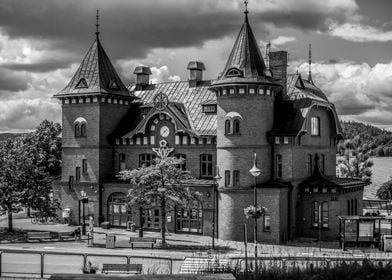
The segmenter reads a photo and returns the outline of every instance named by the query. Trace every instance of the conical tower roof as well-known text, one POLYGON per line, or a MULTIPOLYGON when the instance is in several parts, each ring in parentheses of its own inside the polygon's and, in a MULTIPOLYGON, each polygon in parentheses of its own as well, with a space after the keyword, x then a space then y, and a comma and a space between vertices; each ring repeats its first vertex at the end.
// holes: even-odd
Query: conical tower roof
POLYGON ((65 88, 54 96, 59 97, 81 95, 112 95, 128 97, 134 97, 125 86, 118 75, 104 49, 101 44, 97 33, 96 39, 90 48, 73 77, 65 88))
POLYGON ((219 85, 229 83, 247 83, 251 82, 262 83, 271 83, 265 63, 253 32, 248 20, 247 10, 245 13, 245 20, 238 35, 225 67, 221 75, 213 85, 219 85))

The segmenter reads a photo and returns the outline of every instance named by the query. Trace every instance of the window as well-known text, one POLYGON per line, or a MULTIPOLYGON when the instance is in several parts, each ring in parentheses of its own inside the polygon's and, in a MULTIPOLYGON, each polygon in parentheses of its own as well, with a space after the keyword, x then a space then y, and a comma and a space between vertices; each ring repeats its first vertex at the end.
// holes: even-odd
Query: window
POLYGON ((282 157, 279 153, 277 156, 276 154, 276 178, 278 179, 282 178, 282 157))
POLYGON ((175 144, 178 145, 180 144, 180 136, 179 135, 175 135, 175 144))
POLYGON ((313 203, 312 201, 312 208, 311 206, 312 215, 311 219, 312 223, 312 227, 318 227, 319 219, 319 209, 318 202, 314 201, 313 203))
POLYGON ((229 187, 230 185, 230 172, 231 171, 227 170, 225 172, 225 187, 229 187))
POLYGON ((127 222, 132 220, 132 213, 131 209, 128 205, 128 200, 126 194, 117 192, 113 193, 109 196, 107 205, 108 207, 108 218, 110 225, 114 226, 118 226, 125 227, 127 224, 127 222))
POLYGON ((231 134, 231 121, 227 119, 226 121, 225 119, 225 133, 226 135, 231 134))
POLYGON ((211 177, 213 176, 212 171, 213 167, 212 169, 213 162, 212 164, 212 155, 208 154, 202 154, 200 157, 200 176, 203 177, 211 177))
POLYGON ((120 155, 119 153, 119 171, 122 171, 126 169, 126 158, 125 154, 121 153, 120 155))
POLYGON ((240 134, 240 121, 237 119, 236 118, 233 122, 233 134, 236 135, 240 134))
POLYGON ((320 170, 323 172, 321 173, 325 173, 325 156, 323 153, 320 158, 320 170))
POLYGON ((69 186, 69 190, 72 190, 74 187, 74 176, 69 176, 69 183, 68 181, 69 186))
POLYGON ((76 181, 80 181, 81 174, 81 170, 80 167, 76 167, 75 173, 75 177, 76 181))
POLYGON ((322 205, 322 227, 324 228, 328 228, 329 226, 329 206, 328 202, 323 202, 322 205))
POLYGON ((349 200, 347 200, 347 215, 351 215, 351 201, 349 200))
POLYGON ((357 203, 357 199, 354 199, 354 215, 358 215, 358 210, 357 212, 358 208, 357 210, 358 206, 357 203))
POLYGON ((240 184, 240 171, 238 170, 234 170, 233 173, 233 186, 239 186, 240 184))
POLYGON ((74 126, 74 136, 76 137, 80 137, 80 128, 79 123, 76 123, 74 126))
POLYGON ((186 155, 184 154, 175 154, 174 157, 178 158, 176 159, 180 159, 184 160, 182 162, 182 164, 180 164, 176 167, 182 170, 186 170, 186 155))
POLYGON ((238 70, 240 69, 234 68, 230 68, 226 73, 226 77, 241 77, 243 76, 242 71, 238 70))
POLYGON ((263 221, 263 231, 270 231, 271 227, 270 229, 270 215, 268 214, 264 214, 263 221))
POLYGON ((201 203, 197 200, 195 200, 186 207, 176 207, 175 211, 176 213, 176 231, 183 232, 203 233, 203 208, 201 203))
POLYGON ((217 105, 213 104, 214 105, 203 105, 203 107, 202 108, 204 113, 216 113, 217 109, 217 105))
POLYGON ((86 78, 81 78, 75 87, 76 88, 88 88, 88 85, 86 80, 84 79, 86 78))
POLYGON ((289 144, 289 138, 285 136, 284 138, 283 136, 283 143, 285 144, 289 144))
POLYGON ((280 137, 275 137, 275 144, 278 144, 276 145, 280 144, 280 137))
POLYGON ((309 154, 307 156, 306 167, 307 165, 307 176, 309 177, 311 176, 313 171, 312 160, 312 156, 313 155, 309 154))
POLYGON ((318 117, 312 117, 311 120, 311 136, 320 136, 320 118, 318 117))
POLYGON ((86 137, 86 124, 84 123, 83 122, 80 126, 80 136, 82 137, 86 137))
POLYGON ((155 155, 153 154, 140 154, 139 157, 139 167, 147 167, 153 164, 154 164, 155 155))
POLYGON ((82 171, 83 173, 87 173, 87 159, 83 159, 82 162, 82 171))

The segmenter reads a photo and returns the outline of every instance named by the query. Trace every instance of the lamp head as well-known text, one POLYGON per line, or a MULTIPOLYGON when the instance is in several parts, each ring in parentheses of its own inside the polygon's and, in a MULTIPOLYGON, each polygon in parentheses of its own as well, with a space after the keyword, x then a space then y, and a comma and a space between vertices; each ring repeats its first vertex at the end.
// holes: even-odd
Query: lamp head
POLYGON ((252 176, 257 177, 261 174, 261 170, 257 168, 256 163, 256 157, 257 159, 256 153, 254 153, 254 157, 253 166, 249 171, 250 172, 252 176))
POLYGON ((216 166, 216 174, 214 178, 212 178, 216 181, 220 181, 222 178, 219 173, 219 168, 220 167, 216 166))

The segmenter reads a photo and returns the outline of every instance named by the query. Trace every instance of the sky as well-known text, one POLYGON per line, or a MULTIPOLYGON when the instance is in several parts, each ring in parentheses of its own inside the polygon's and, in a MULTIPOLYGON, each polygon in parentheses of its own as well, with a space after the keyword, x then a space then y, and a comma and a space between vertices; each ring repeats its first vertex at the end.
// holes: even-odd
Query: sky
MULTIPOLYGON (((235 39, 244 20, 244 2, 239 0, 82 0, 0 0, 0 132, 25 132, 33 129, 44 119, 61 122, 61 106, 53 96, 67 85, 95 38, 96 9, 100 14, 100 40, 125 85, 135 80, 133 70, 137 65, 151 66, 153 82, 184 80, 188 78, 187 63, 192 60, 202 61, 206 65, 205 79, 215 79, 223 69, 235 39)), ((392 2, 388 0, 248 0, 249 20, 256 38, 264 55, 266 43, 270 41, 274 50, 287 50, 289 54, 289 73, 300 72, 306 79, 308 68, 308 45, 312 43, 312 71, 314 83, 325 92, 330 101, 334 103, 341 119, 359 121, 392 130, 392 13, 392 2)))

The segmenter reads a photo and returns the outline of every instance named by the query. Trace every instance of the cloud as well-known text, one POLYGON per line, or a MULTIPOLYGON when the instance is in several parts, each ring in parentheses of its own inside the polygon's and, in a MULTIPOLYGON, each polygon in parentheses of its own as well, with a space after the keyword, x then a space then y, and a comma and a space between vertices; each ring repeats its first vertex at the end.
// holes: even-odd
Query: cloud
POLYGON ((292 36, 281 36, 281 35, 277 37, 268 41, 259 40, 259 45, 261 49, 265 48, 268 43, 271 43, 271 47, 272 49, 280 47, 290 42, 296 41, 297 40, 296 37, 292 36))
MULTIPOLYGON (((366 63, 358 63, 350 61, 335 62, 337 63, 321 62, 312 63, 312 72, 316 85, 324 91, 328 97, 330 101, 334 103, 340 116, 346 116, 360 121, 382 125, 390 123, 390 117, 392 113, 392 61, 388 63, 378 63, 372 67, 366 63)), ((306 72, 308 68, 308 63, 302 63, 299 68, 299 72, 306 72)), ((298 65, 298 62, 291 65, 298 65)), ((304 77, 308 77, 305 73, 304 77)))
POLYGON ((384 31, 380 29, 370 26, 357 23, 345 23, 341 25, 334 23, 330 27, 326 34, 332 36, 341 38, 345 40, 356 42, 375 42, 373 41, 381 42, 385 42, 392 41, 392 31, 384 31))
POLYGON ((175 75, 174 76, 170 74, 170 72, 168 66, 163 66, 159 68, 155 67, 153 67, 151 68, 152 76, 151 74, 150 81, 154 84, 170 81, 180 81, 181 79, 179 76, 175 75))

